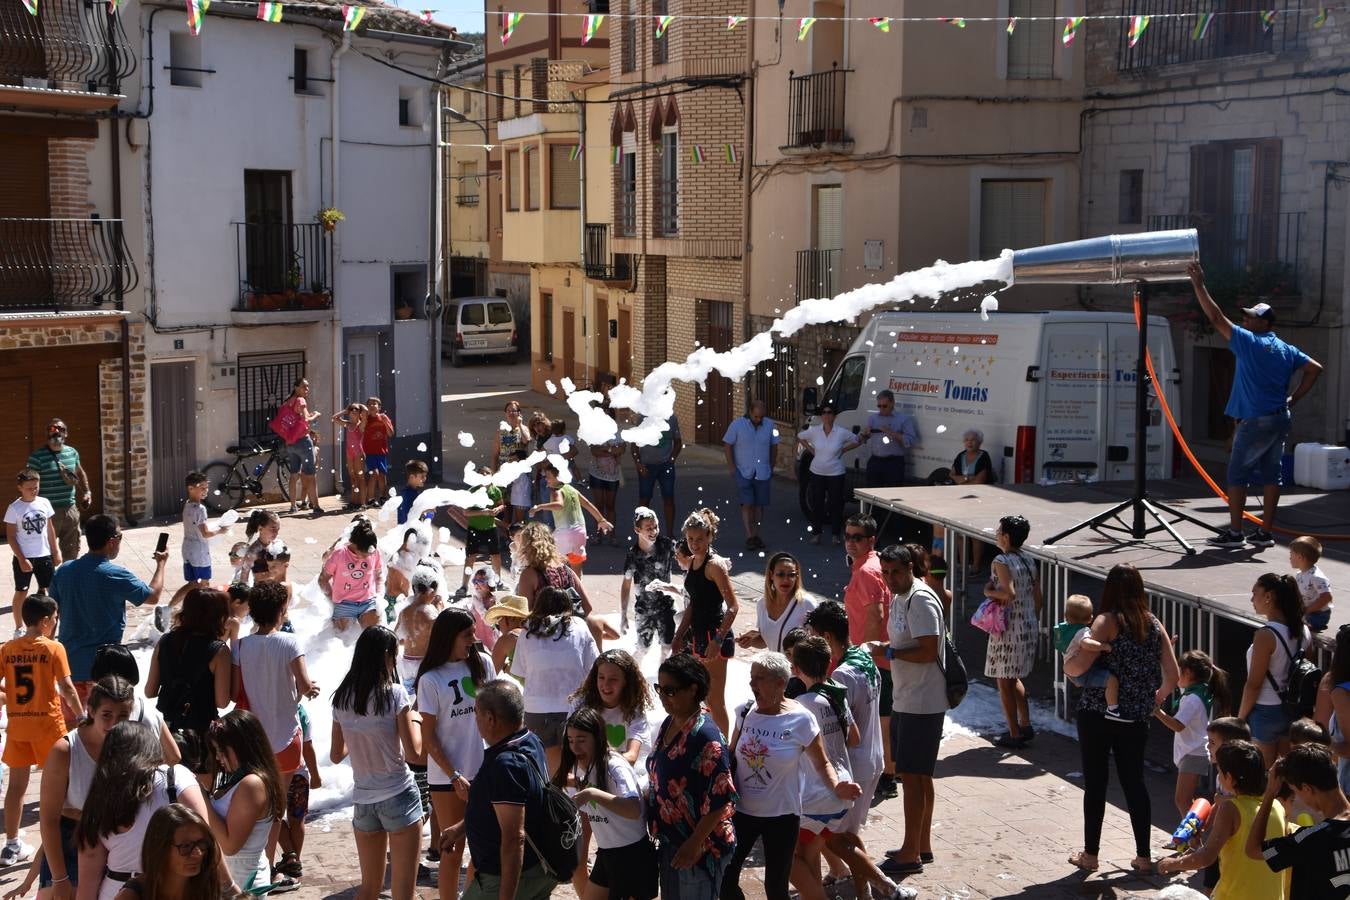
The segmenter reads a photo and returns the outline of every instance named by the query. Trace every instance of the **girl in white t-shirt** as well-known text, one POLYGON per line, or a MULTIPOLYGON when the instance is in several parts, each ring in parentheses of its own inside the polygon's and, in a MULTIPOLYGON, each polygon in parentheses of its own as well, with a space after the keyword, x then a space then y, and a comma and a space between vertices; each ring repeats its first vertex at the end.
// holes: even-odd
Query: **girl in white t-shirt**
POLYGON ((569 695, 586 677, 598 654, 596 642, 584 619, 573 615, 572 601, 567 594, 558 588, 545 588, 538 593, 523 632, 518 637, 510 672, 524 683, 524 726, 537 735, 544 745, 550 769, 555 769, 560 758, 564 724, 571 707, 569 695))
POLYGON ((130 878, 141 870, 141 847, 150 818, 160 808, 174 802, 187 806, 204 819, 208 816, 205 800, 192 773, 183 766, 164 766, 159 740, 139 723, 122 722, 107 734, 83 809, 79 829, 79 890, 84 897, 95 894, 101 900, 112 900, 130 878))
MULTIPOLYGON (((484 755, 484 745, 475 716, 477 689, 497 676, 490 657, 475 644, 473 614, 454 606, 441 612, 436 618, 414 682, 417 709, 422 719, 423 742, 427 758, 427 776, 436 825, 443 830, 463 820, 467 801, 455 788, 464 788, 476 776, 484 755)), ((439 858, 440 884, 450 885, 458 880, 465 842, 461 841, 450 851, 442 851, 439 858)))
POLYGON ((633 657, 624 650, 607 650, 597 658, 584 682, 570 697, 580 707, 588 707, 599 711, 606 725, 605 735, 608 745, 626 759, 638 771, 639 782, 645 782, 647 758, 652 748, 653 728, 648 716, 654 706, 646 681, 633 657))
POLYGON ((1183 653, 1178 662, 1180 671, 1178 686, 1183 692, 1172 716, 1160 708, 1153 714, 1174 733, 1174 762, 1178 770, 1173 803, 1183 817, 1193 803, 1200 780, 1209 774, 1210 765, 1207 748, 1207 727, 1212 718, 1226 716, 1230 700, 1226 674, 1203 651, 1194 650, 1183 653))
POLYGON ((573 793, 573 798, 597 845, 596 859, 588 880, 584 865, 579 868, 573 881, 579 895, 585 900, 602 900, 607 897, 650 900, 658 895, 658 865, 656 848, 648 836, 643 817, 643 805, 636 775, 628 761, 608 744, 606 722, 596 709, 583 706, 568 719, 561 761, 553 776, 553 783, 573 793))
POLYGON ((353 776, 353 824, 362 879, 358 897, 378 897, 384 884, 387 853, 392 865, 391 894, 394 900, 411 900, 414 892, 420 846, 423 811, 421 796, 406 759, 422 754, 420 718, 411 708, 407 694, 397 676, 398 639, 391 630, 377 624, 364 630, 356 642, 351 667, 333 695, 333 719, 330 757, 334 765, 350 757, 353 776))

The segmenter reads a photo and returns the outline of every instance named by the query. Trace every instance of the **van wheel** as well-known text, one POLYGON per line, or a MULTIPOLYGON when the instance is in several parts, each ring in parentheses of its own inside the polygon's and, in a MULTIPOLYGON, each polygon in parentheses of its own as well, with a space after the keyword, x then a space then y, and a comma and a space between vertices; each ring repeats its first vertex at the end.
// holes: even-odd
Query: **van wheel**
POLYGON ((452 346, 449 355, 450 366, 457 368, 463 366, 462 358, 457 349, 452 346))

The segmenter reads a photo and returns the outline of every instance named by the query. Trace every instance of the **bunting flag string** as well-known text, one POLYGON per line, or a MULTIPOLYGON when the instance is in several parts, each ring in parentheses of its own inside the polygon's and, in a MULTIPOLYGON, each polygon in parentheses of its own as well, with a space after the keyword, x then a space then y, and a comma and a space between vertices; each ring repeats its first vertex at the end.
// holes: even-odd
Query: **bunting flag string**
POLYGON ((343 5, 344 27, 344 31, 355 31, 362 21, 366 13, 365 7, 357 6, 343 5))
POLYGON ((1010 17, 1007 24, 1006 30, 1007 34, 1011 36, 1015 32, 1018 21, 1018 17, 1010 17))
POLYGON ((432 24, 435 10, 429 9, 423 9, 421 12, 421 16, 423 23, 432 24))
POLYGON ((1066 24, 1062 36, 1062 42, 1064 46, 1070 46, 1074 41, 1079 30, 1085 21, 1085 17, 1071 17, 1066 20, 1066 24))
POLYGON ((746 21, 748 17, 741 15, 728 15, 726 18, 726 31, 732 31, 739 25, 746 21))
POLYGON ((883 33, 889 33, 891 26, 891 17, 873 17, 868 20, 875 28, 883 33))
POLYGON ((186 0, 187 16, 187 22, 189 33, 193 36, 199 36, 202 24, 202 20, 208 5, 207 0, 186 0))
POLYGON ((258 6, 257 17, 258 20, 271 23, 278 23, 282 21, 283 13, 283 8, 281 3, 277 2, 259 2, 258 6))
POLYGON ((1318 13, 1313 22, 1313 27, 1316 29, 1320 29, 1326 24, 1328 17, 1328 11, 1326 7, 1319 7, 1318 13))
POLYGON ((37 16, 39 12, 38 4, 38 0, 21 0, 25 9, 33 16, 37 16))
POLYGON ((811 29, 817 21, 817 17, 801 17, 798 23, 798 32, 797 41, 800 42, 805 40, 811 29))
POLYGON ((1136 15, 1132 19, 1128 35, 1129 37, 1128 45, 1131 49, 1137 44, 1150 23, 1151 16, 1141 15, 1136 15))
POLYGON ((1205 37, 1212 23, 1217 14, 1211 12, 1200 15, 1199 20, 1193 30, 1191 35, 1192 41, 1200 41, 1205 37))
POLYGON ((691 149, 691 160, 694 165, 701 165, 705 162, 705 157, 703 149, 700 145, 694 144, 691 149))
POLYGON ((739 162, 739 157, 735 145, 731 143, 727 143, 725 146, 725 153, 727 162, 731 164, 735 164, 739 162))
POLYGON ((600 14, 587 14, 585 21, 584 33, 581 41, 583 45, 588 44, 594 37, 603 23, 606 15, 600 14))
POLYGON ((622 146, 616 145, 611 147, 611 165, 619 165, 623 156, 623 150, 622 146))
POLYGON ((580 158, 582 153, 582 144, 576 144, 570 148, 568 160, 575 162, 580 158))
POLYGON ((1273 10, 1264 10, 1260 12, 1260 19, 1263 25, 1263 31, 1269 32, 1273 27, 1279 11, 1273 10))
POLYGON ((671 15, 658 16, 655 32, 655 39, 662 39, 673 22, 675 17, 671 15))
POLYGON ((115 15, 120 7, 120 0, 109 0, 109 11, 110 15, 115 15))
POLYGON ((502 33, 500 38, 502 45, 506 45, 517 28, 524 18, 524 14, 517 12, 503 12, 501 21, 502 33))
POLYGON ((955 27, 963 29, 967 27, 967 23, 966 19, 957 17, 958 18, 944 18, 942 21, 955 27))

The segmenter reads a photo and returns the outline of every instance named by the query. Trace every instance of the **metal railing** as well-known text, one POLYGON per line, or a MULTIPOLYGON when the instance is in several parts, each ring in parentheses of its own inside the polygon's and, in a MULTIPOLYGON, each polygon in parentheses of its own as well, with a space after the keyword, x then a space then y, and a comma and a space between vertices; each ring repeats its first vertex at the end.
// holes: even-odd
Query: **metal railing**
POLYGON ((809 299, 834 297, 838 291, 838 278, 842 251, 838 249, 827 250, 801 250, 797 252, 796 271, 796 299, 798 303, 809 299))
POLYGON ((456 205, 467 207, 475 207, 479 204, 480 194, 461 194, 455 196, 456 205))
POLYGON ((677 178, 666 176, 658 181, 656 193, 655 226, 655 236, 677 236, 679 232, 679 186, 677 178))
POLYGON ((1148 216, 1149 230, 1168 230, 1194 227, 1199 231, 1201 258, 1206 264, 1239 271, 1250 271, 1260 269, 1281 269, 1279 273, 1268 273, 1281 277, 1288 292, 1297 292, 1300 273, 1301 231, 1305 212, 1217 216, 1201 213, 1148 216))
POLYGON ((830 144, 842 144, 848 142, 845 126, 846 75, 850 70, 838 68, 837 63, 828 71, 798 76, 789 72, 789 119, 787 141, 788 147, 812 147, 830 144))
POLYGON ((1117 70, 1130 71, 1214 60, 1259 53, 1280 53, 1299 47, 1305 24, 1312 16, 1304 10, 1310 5, 1296 0, 1122 0, 1117 70), (1147 30, 1133 48, 1129 47, 1129 18, 1135 15, 1153 15, 1147 30), (1205 16, 1214 14, 1198 40, 1194 36, 1205 16), (1268 26, 1262 15, 1272 13, 1273 17, 1268 26))
POLYGON ((609 242, 609 224, 589 224, 585 225, 585 247, 584 268, 586 277, 605 281, 626 281, 632 278, 632 258, 630 254, 615 254, 610 251, 609 242))
POLYGON ((239 284, 239 310, 266 310, 325 307, 331 304, 331 243, 322 224, 236 223, 236 247, 239 284))
POLYGON ((17 0, 5 0, 6 9, 0 15, 0 84, 96 91, 132 74, 136 70, 137 56, 123 26, 123 14, 109 15, 107 3, 90 3, 83 0, 41 0, 38 16, 30 15, 17 0))
POLYGON ((621 183, 620 188, 616 234, 623 236, 635 236, 637 228, 637 201, 635 185, 625 185, 621 183))
POLYGON ((104 219, 66 219, 0 218, 0 310, 61 310, 94 308, 113 301, 138 285, 138 275, 124 237, 122 220, 104 219))

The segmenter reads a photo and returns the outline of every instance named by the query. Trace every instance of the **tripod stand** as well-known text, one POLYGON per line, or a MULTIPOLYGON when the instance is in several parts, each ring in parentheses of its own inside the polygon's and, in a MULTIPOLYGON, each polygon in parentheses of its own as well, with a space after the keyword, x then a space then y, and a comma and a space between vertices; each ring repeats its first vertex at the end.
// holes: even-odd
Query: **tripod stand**
POLYGON ((1148 350, 1148 285, 1143 281, 1135 283, 1135 297, 1140 312, 1138 356, 1136 361, 1134 474, 1132 494, 1130 498, 1045 540, 1044 544, 1052 544, 1087 527, 1102 534, 1109 532, 1125 535, 1136 542, 1156 532, 1165 531, 1190 555, 1195 555, 1196 549, 1177 533, 1173 526, 1183 520, 1218 534, 1219 530, 1189 514, 1150 499, 1147 493, 1146 458, 1147 398, 1148 394, 1146 357, 1148 350), (1133 513, 1129 525, 1122 515, 1128 511, 1133 513), (1157 524, 1149 525, 1145 517, 1149 517, 1157 524))

